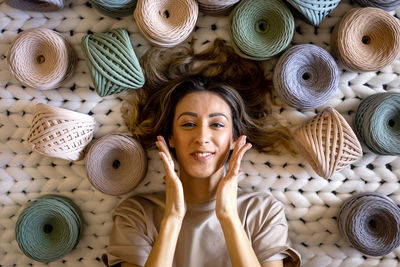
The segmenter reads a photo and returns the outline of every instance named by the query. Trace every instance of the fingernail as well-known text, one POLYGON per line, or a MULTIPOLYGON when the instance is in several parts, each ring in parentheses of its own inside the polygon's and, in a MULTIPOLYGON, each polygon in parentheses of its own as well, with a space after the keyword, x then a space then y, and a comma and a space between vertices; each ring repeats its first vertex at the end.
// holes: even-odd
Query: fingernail
POLYGON ((244 143, 245 145, 246 139, 248 137, 244 136, 241 141, 242 146, 244 143))

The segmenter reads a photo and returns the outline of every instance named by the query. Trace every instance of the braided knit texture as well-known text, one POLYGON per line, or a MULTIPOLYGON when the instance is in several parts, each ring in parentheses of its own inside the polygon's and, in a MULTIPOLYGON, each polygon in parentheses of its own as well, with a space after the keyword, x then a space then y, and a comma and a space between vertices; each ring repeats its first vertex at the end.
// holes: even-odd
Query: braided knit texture
MULTIPOLYGON (((121 199, 138 192, 151 192, 163 190, 163 166, 156 150, 148 151, 148 170, 146 176, 133 192, 123 196, 109 196, 95 189, 87 178, 85 160, 74 162, 42 155, 32 150, 27 142, 35 105, 41 103, 93 116, 98 126, 94 133, 95 139, 114 133, 127 131, 120 114, 121 103, 124 93, 101 97, 95 91, 81 46, 81 38, 89 33, 99 33, 118 28, 127 29, 136 55, 140 58, 151 44, 140 32, 132 16, 116 19, 103 15, 86 0, 75 0, 57 12, 44 13, 19 10, 11 7, 4 2, 0 3, 0 247, 0 265, 5 266, 43 266, 43 264, 26 257, 19 248, 14 235, 15 225, 19 214, 28 200, 37 198, 46 194, 58 194, 69 198, 77 204, 82 212, 85 225, 81 239, 76 248, 61 259, 54 262, 50 266, 64 266, 102 267, 101 258, 109 242, 109 234, 113 224, 111 214, 121 199), (18 80, 11 75, 7 62, 7 52, 12 42, 20 32, 38 27, 56 30, 67 39, 79 57, 74 74, 57 89, 41 90, 21 86, 18 80)), ((259 153, 253 149, 247 152, 243 160, 242 169, 247 175, 240 180, 240 187, 252 190, 269 189, 274 196, 284 204, 289 226, 289 234, 294 246, 301 253, 304 267, 344 267, 369 266, 396 267, 400 256, 400 247, 385 256, 376 258, 366 257, 352 247, 340 234, 336 218, 343 202, 357 192, 374 191, 381 193, 400 205, 400 158, 396 156, 380 156, 371 152, 363 145, 363 157, 326 179, 318 175, 302 155, 292 156, 285 152, 278 156, 259 153)), ((272 111, 285 125, 298 127, 328 107, 334 107, 351 126, 357 109, 362 99, 379 92, 400 92, 400 61, 398 57, 393 63, 376 72, 360 73, 340 70, 339 87, 329 101, 319 108, 300 110, 287 106, 277 97, 277 104, 272 107, 272 111)), ((331 30, 348 10, 360 6, 349 0, 342 0, 336 9, 316 28, 299 18, 295 18, 295 30, 291 44, 313 43, 330 52, 331 30)), ((213 17, 200 13, 192 34, 196 39, 194 46, 196 51, 205 50, 217 36, 230 42, 227 16, 213 17)), ((274 57, 265 63, 267 74, 271 76, 278 57, 274 57)), ((389 13, 400 18, 400 9, 389 13)))

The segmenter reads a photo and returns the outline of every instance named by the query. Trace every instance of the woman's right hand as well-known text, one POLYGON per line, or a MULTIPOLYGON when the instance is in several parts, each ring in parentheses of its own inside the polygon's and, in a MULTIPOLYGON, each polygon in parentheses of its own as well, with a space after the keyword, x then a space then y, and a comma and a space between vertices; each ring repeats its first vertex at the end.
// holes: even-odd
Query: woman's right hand
POLYGON ((165 140, 161 135, 157 137, 156 145, 159 151, 159 154, 162 160, 166 174, 164 178, 165 179, 166 193, 166 205, 164 217, 165 218, 172 216, 172 217, 182 221, 185 215, 186 211, 186 204, 184 198, 183 186, 179 178, 175 172, 174 167, 174 162, 169 151, 169 149, 165 140))

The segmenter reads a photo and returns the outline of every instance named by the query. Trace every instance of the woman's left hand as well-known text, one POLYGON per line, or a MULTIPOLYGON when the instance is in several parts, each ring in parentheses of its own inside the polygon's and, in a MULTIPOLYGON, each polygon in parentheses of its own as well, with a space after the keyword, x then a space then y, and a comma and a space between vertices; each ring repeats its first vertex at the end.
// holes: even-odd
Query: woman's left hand
POLYGON ((229 164, 229 168, 227 172, 225 177, 219 182, 217 190, 216 199, 216 214, 218 219, 220 220, 236 218, 238 216, 237 205, 237 197, 238 179, 241 173, 240 168, 241 161, 246 151, 247 151, 253 146, 249 143, 246 143, 246 136, 241 135, 237 140, 232 154, 230 160, 229 164))

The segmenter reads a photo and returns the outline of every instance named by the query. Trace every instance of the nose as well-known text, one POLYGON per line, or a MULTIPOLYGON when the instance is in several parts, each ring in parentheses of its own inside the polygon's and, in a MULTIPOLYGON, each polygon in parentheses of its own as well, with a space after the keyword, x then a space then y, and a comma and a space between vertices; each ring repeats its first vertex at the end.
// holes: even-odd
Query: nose
POLYGON ((199 127, 197 128, 196 135, 195 139, 196 143, 200 144, 200 145, 209 143, 210 142, 211 132, 208 126, 209 125, 203 124, 199 127))

